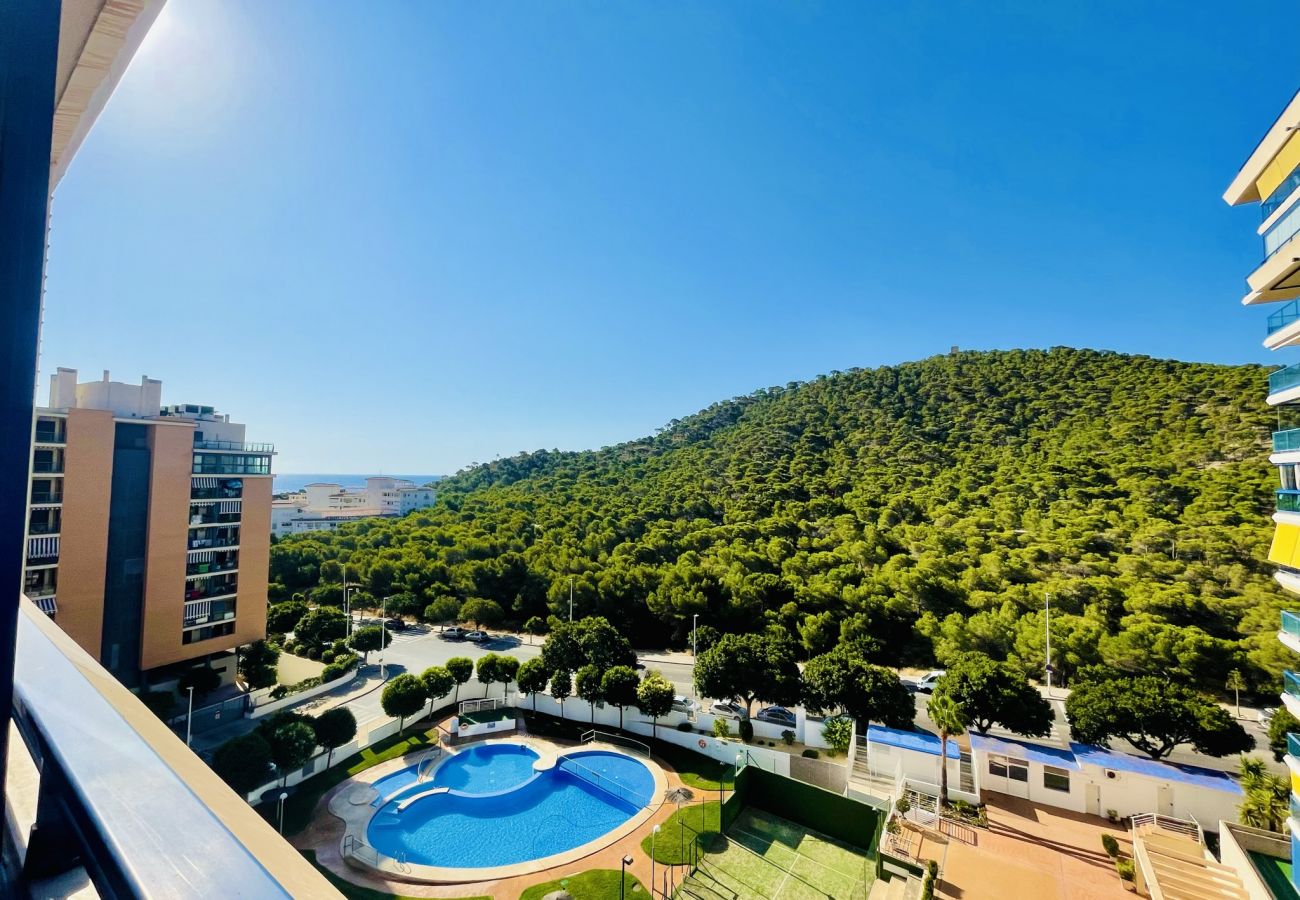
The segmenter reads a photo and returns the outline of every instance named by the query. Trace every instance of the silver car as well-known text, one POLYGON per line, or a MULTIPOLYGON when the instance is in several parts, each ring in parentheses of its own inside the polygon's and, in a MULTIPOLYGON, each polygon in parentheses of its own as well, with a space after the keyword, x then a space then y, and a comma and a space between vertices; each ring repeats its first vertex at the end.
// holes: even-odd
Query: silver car
POLYGON ((717 701, 712 703, 709 709, 709 713, 715 717, 733 720, 740 720, 749 718, 745 708, 736 703, 732 702, 717 701))

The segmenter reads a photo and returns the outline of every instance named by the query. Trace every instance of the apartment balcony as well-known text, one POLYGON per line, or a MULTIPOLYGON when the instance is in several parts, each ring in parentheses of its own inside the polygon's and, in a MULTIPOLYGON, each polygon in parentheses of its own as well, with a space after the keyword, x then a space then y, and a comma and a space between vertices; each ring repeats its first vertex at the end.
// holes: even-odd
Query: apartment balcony
POLYGON ((226 560, 203 559, 200 554, 192 554, 187 562, 186 579, 201 579, 224 573, 231 573, 238 570, 238 559, 233 552, 230 559, 226 560))
POLYGON ((200 580, 192 582, 187 582, 185 597, 186 602, 225 596, 233 596, 237 591, 237 580, 226 575, 223 580, 200 580))
MULTIPOLYGON (((1300 295, 1300 241, 1296 232, 1286 237, 1247 278, 1249 291, 1242 299, 1242 304, 1251 305, 1292 299, 1300 295)), ((1272 332, 1263 344, 1270 349, 1292 345, 1295 335, 1288 331, 1284 336, 1280 331, 1276 336, 1272 332)))
POLYGON ((51 521, 29 522, 28 527, 28 535, 56 535, 60 533, 61 527, 61 522, 57 520, 51 521))
MULTIPOLYGON (((217 502, 223 500, 238 500, 242 498, 242 482, 236 481, 219 486, 193 486, 191 492, 191 502, 217 502)), ((217 481, 217 479, 204 479, 206 480, 217 481)))
POLYGON ((60 490, 32 490, 31 495, 31 505, 52 505, 61 504, 63 499, 63 492, 60 490))
POLYGON ((1293 428, 1272 433, 1272 453, 1269 460, 1276 465, 1281 465, 1300 462, 1300 428, 1293 428))
POLYGON ((221 622, 235 619, 236 599, 232 597, 227 599, 204 599, 185 602, 183 620, 183 628, 195 627, 215 622, 221 622))
POLYGON ((57 535, 46 535, 28 537, 26 558, 29 566, 51 565, 57 563, 59 555, 60 539, 57 535))
POLYGON ((225 533, 217 534, 209 534, 199 531, 192 533, 188 543, 188 550, 192 551, 201 550, 216 550, 237 548, 239 544, 239 534, 237 529, 225 533))
POLYGON ((209 453, 201 454, 195 453, 193 465, 193 475, 271 475, 271 461, 269 456, 246 456, 235 454, 209 453))
POLYGON ((1284 688, 1281 698, 1287 710, 1300 719, 1300 675, 1287 669, 1283 672, 1284 680, 1284 688))
POLYGON ((1267 403, 1274 406, 1300 399, 1300 364, 1294 364, 1288 367, 1272 372, 1269 377, 1269 393, 1267 399, 1267 403))
POLYGON ((2 835, 17 861, 35 879, 84 870, 99 897, 333 897, 338 892, 254 810, 235 794, 135 697, 31 604, 23 601, 19 613, 13 705, 16 740, 10 743, 2 835))
POLYGON ((34 433, 34 444, 40 446, 62 446, 66 444, 66 427, 60 419, 57 423, 45 422, 37 422, 34 433))
POLYGON ((192 514, 188 527, 193 528, 225 524, 238 524, 242 519, 242 511, 225 512, 206 511, 192 514))
POLYGON ((274 445, 270 443, 252 443, 221 441, 203 441, 195 440, 193 449, 238 453, 261 454, 265 455, 274 454, 274 445))
POLYGON ((1300 653, 1300 614, 1294 612, 1284 611, 1281 615, 1281 626, 1278 635, 1280 641, 1295 652, 1300 653))
POLYGON ((39 474, 63 474, 63 462, 62 458, 48 459, 43 458, 34 460, 32 466, 32 472, 39 474))

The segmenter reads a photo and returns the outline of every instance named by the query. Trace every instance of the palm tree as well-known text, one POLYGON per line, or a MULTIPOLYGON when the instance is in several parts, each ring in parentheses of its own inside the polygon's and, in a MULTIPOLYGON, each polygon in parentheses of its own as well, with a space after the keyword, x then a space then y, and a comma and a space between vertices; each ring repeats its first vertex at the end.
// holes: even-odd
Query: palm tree
POLYGON ((935 692, 927 704, 928 715, 940 734, 940 799, 941 807, 948 806, 948 770, 946 748, 949 737, 963 734, 968 723, 963 712, 956 702, 948 694, 935 692))
POLYGON ((1243 824, 1279 833, 1284 832, 1284 824, 1289 814, 1289 804, 1290 790, 1287 780, 1279 776, 1269 774, 1256 781, 1247 792, 1245 798, 1239 807, 1239 816, 1243 824))

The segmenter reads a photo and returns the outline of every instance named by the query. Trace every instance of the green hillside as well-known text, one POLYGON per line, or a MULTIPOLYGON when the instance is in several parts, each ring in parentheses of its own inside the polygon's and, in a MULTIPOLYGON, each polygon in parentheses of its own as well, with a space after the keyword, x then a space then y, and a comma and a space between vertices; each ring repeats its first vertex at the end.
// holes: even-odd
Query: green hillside
POLYGON ((371 520, 328 534, 297 536, 277 543, 272 554, 273 599, 304 591, 328 602, 337 596, 340 560, 354 565, 374 594, 394 594, 412 612, 433 603, 441 616, 473 597, 496 601, 505 625, 552 613, 566 616, 571 575, 577 615, 604 614, 641 646, 685 642, 693 614, 717 630, 781 629, 801 642, 808 655, 854 640, 879 663, 922 663, 971 647, 1042 669, 1044 594, 1052 596, 1054 656, 1062 672, 1099 660, 1126 670, 1169 673, 1220 691, 1229 670, 1240 667, 1259 688, 1273 691, 1285 653, 1273 637, 1284 600, 1266 564, 1275 473, 1266 461, 1272 419, 1265 404, 1266 368, 1206 365, 1057 347, 1049 351, 965 352, 892 367, 838 373, 717 403, 644 439, 588 453, 536 452, 472 468, 441 483, 438 506, 399 520, 371 520))

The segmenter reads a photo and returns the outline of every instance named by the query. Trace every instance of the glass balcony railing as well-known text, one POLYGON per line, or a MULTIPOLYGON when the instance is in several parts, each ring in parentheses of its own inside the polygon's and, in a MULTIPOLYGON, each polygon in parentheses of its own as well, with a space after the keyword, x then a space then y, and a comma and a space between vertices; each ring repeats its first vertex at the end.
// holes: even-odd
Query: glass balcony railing
POLYGON ((39 459, 34 461, 32 467, 34 472, 46 474, 53 473, 62 473, 63 469, 62 460, 39 459))
POLYGON ((1261 204, 1261 221, 1267 220, 1300 185, 1300 166, 1296 166, 1288 176, 1261 204))
POLYGON ((1296 698, 1300 699, 1300 675, 1288 670, 1283 671, 1284 679, 1284 692, 1296 698))
POLYGON ((1300 428, 1295 428, 1273 433, 1273 452, 1284 452, 1300 450, 1300 428))
POLYGON ((1300 319, 1300 301, 1292 300, 1271 314, 1267 321, 1267 334, 1271 335, 1294 322, 1300 319))
POLYGON ((28 526, 28 533, 31 535, 50 535, 60 533, 60 521, 56 521, 34 522, 30 522, 28 526))
POLYGON ((1269 374, 1269 393, 1274 394, 1300 385, 1300 364, 1295 364, 1269 374))
POLYGON ((1289 805, 1290 817, 1300 822, 1300 798, 1297 798, 1293 792, 1290 796, 1289 805))
POLYGON ((39 785, 6 784, 6 800, 21 795, 37 812, 36 830, 57 829, 58 842, 27 846, 27 864, 59 872, 83 863, 100 896, 167 897, 258 897, 337 896, 328 883, 256 812, 244 804, 169 731, 159 728, 144 706, 30 603, 23 603, 19 615, 15 657, 13 720, 20 741, 10 745, 10 755, 27 753, 40 772, 39 785))
POLYGON ((62 502, 62 491, 33 491, 31 494, 31 503, 58 503, 62 502))
POLYGON ((1300 637, 1300 614, 1283 610, 1281 614, 1281 631, 1300 637))
POLYGON ((270 443, 253 443, 222 441, 203 441, 195 440, 194 449, 209 450, 218 450, 249 453, 261 453, 266 454, 274 452, 274 445, 270 443))
POLYGON ((62 431, 58 429, 38 427, 35 431, 35 443, 42 444, 61 444, 66 442, 65 437, 62 431))
POLYGON ((1300 513, 1300 490, 1283 489, 1276 491, 1276 511, 1283 512, 1300 513))
POLYGON ((225 454, 194 454, 193 472, 197 475, 269 475, 271 470, 271 461, 269 457, 248 457, 225 454))
POLYGON ((1264 246, 1264 257, 1266 261, 1300 232, 1300 203, 1294 205, 1285 213, 1262 235, 1264 246))
POLYGON ((1287 750, 1288 754, 1300 760, 1300 734, 1292 733, 1288 733, 1287 738, 1287 750))

